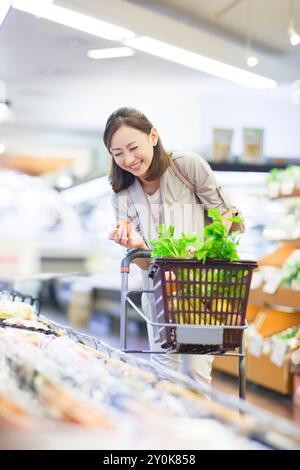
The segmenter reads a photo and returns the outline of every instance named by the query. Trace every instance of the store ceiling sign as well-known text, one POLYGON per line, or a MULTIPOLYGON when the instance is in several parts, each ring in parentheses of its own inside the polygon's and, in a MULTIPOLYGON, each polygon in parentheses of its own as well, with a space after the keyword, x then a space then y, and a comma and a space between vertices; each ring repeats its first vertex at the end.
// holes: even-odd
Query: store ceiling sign
POLYGON ((0 238, 0 280, 10 280, 13 278, 28 278, 40 271, 40 257, 37 243, 31 239, 17 239, 0 238))

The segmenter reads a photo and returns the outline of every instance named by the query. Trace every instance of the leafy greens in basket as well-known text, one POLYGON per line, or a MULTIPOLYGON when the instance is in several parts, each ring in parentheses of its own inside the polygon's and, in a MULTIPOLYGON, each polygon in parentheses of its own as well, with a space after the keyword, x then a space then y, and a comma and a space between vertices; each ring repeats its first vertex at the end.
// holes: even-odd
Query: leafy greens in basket
MULTIPOLYGON (((175 228, 172 225, 167 228, 162 224, 159 225, 158 240, 148 240, 153 249, 151 254, 152 258, 168 257, 173 258, 195 258, 204 262, 208 259, 221 259, 229 261, 234 261, 239 260, 237 249, 238 241, 236 236, 238 232, 228 235, 226 226, 222 221, 220 212, 216 209, 208 209, 208 216, 214 221, 205 227, 203 232, 204 240, 200 235, 193 233, 184 233, 178 238, 174 237, 175 228)), ((241 223, 242 219, 238 216, 227 219, 232 222, 241 223)))
MULTIPOLYGON (((174 315, 176 323, 185 324, 183 323, 203 325, 209 321, 211 325, 231 324, 239 325, 241 320, 237 313, 240 307, 240 302, 245 299, 246 291, 245 285, 241 284, 242 279, 249 275, 249 271, 242 271, 228 270, 224 268, 204 270, 200 269, 195 270, 184 267, 178 267, 175 274, 172 270, 164 272, 166 285, 168 308, 174 315)), ((153 248, 151 258, 170 258, 197 259, 204 262, 208 259, 220 259, 228 261, 236 261, 240 259, 237 253, 237 233, 229 235, 220 213, 217 209, 210 209, 207 214, 214 221, 204 228, 203 237, 194 233, 184 233, 178 238, 174 237, 175 228, 171 225, 168 229, 163 225, 159 226, 158 239, 148 241, 153 248)), ((242 222, 241 217, 232 217, 229 221, 238 223, 242 222)))

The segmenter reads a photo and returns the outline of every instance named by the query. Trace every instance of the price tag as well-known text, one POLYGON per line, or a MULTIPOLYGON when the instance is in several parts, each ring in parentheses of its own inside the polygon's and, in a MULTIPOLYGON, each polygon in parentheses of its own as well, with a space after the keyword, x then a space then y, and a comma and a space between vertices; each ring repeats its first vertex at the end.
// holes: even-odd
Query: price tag
POLYGON ((37 242, 31 239, 15 238, 8 239, 4 238, 0 238, 0 279, 7 279, 19 277, 27 277, 40 271, 40 257, 39 248, 37 242))
POLYGON ((257 333, 253 333, 249 338, 248 347, 250 354, 256 357, 260 357, 262 353, 263 339, 261 335, 257 333))
POLYGON ((277 341, 275 342, 274 342, 272 347, 271 362, 279 367, 282 367, 284 360, 286 354, 288 350, 288 344, 284 341, 277 341))

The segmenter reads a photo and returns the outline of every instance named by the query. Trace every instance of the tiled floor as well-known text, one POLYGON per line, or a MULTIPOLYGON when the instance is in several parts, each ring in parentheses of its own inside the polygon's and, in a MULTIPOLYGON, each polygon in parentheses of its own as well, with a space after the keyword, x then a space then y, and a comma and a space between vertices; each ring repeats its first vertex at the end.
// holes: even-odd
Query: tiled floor
MULTIPOLYGON (((262 409, 273 413, 279 416, 284 417, 300 425, 300 408, 294 405, 291 396, 286 396, 279 394, 247 382, 247 401, 252 404, 262 409)), ((104 317, 100 320, 98 315, 91 319, 87 327, 73 326, 75 330, 83 332, 95 337, 99 338, 106 343, 114 347, 119 348, 119 336, 118 331, 111 331, 111 326, 108 320, 104 317)), ((238 388, 237 379, 226 374, 215 371, 213 373, 213 385, 216 389, 233 396, 238 396, 238 388)), ((145 337, 139 337, 132 327, 132 333, 129 338, 128 345, 131 349, 147 349, 147 341, 145 337)), ((68 324, 67 317, 52 309, 48 310, 44 308, 43 314, 52 320, 62 324, 68 324)), ((149 358, 149 355, 138 355, 145 359, 149 358)))

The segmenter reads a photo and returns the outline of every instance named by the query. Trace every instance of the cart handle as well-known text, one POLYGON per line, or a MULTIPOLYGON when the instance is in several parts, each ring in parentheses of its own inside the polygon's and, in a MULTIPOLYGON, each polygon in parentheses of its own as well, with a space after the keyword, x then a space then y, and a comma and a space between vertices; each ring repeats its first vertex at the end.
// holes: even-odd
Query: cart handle
POLYGON ((121 266, 121 273, 126 272, 128 273, 130 269, 129 267, 133 260, 137 258, 150 259, 151 257, 151 250, 132 249, 128 251, 126 256, 122 259, 121 266))

